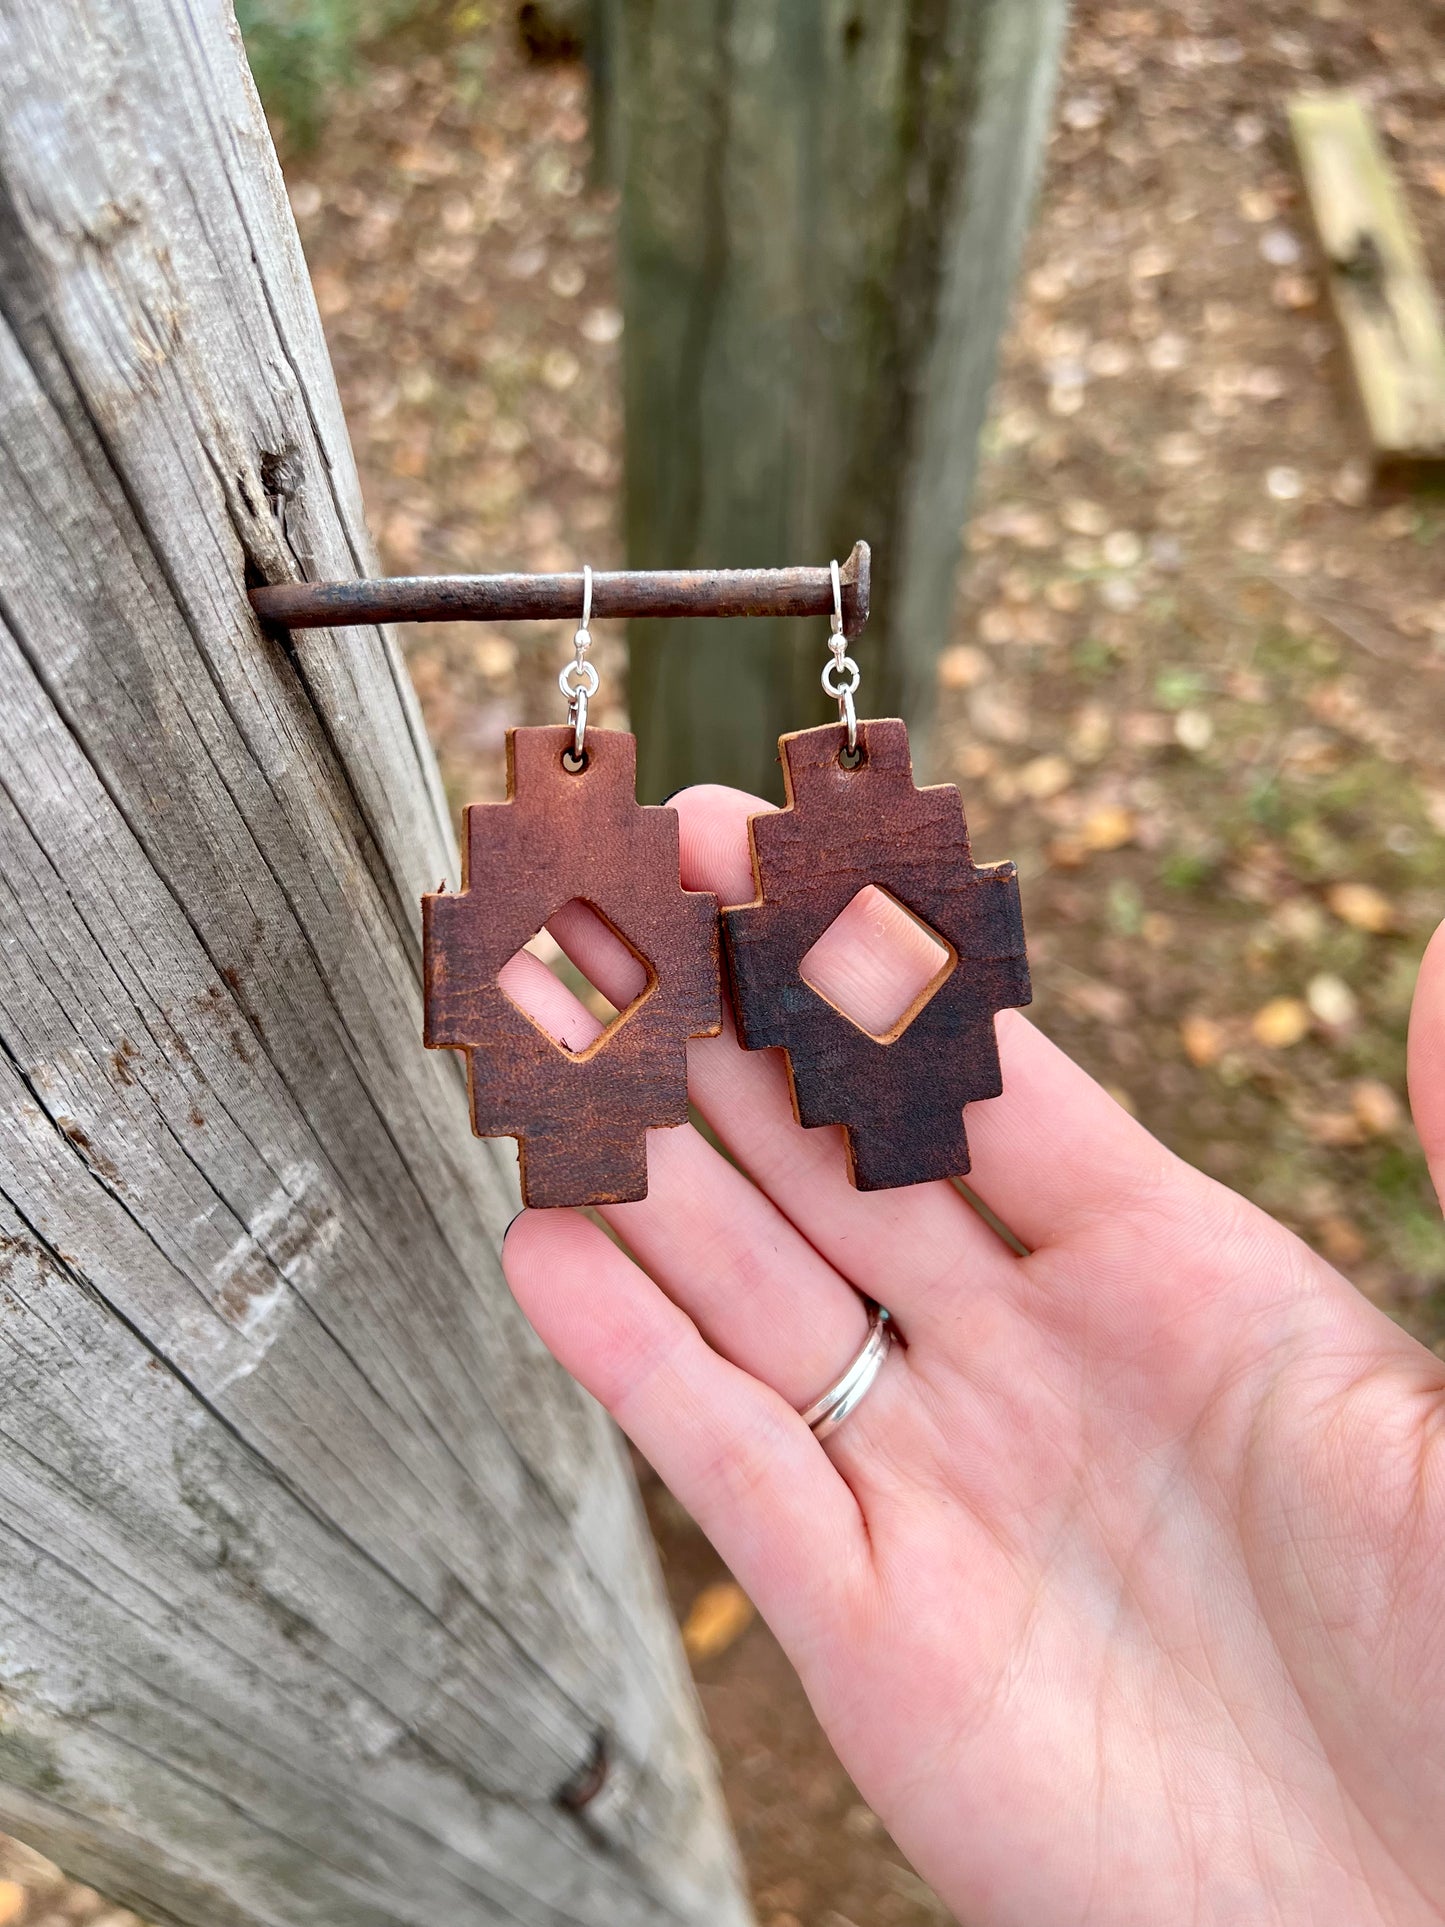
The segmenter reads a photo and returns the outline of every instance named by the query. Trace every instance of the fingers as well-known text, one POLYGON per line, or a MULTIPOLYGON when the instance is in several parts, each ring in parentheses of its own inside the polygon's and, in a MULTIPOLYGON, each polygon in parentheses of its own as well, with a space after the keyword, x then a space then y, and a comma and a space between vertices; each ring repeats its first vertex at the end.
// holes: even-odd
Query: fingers
POLYGON ((1445 924, 1441 925, 1428 946, 1421 966, 1410 1018, 1408 1071, 1411 1106, 1416 1126, 1438 1195, 1445 1203, 1445 924))
POLYGON ((849 1592, 868 1570, 866 1535, 857 1503, 825 1454, 784 1399, 710 1349, 692 1322, 602 1231, 575 1212, 524 1212, 503 1243, 508 1283, 548 1349, 611 1413, 707 1534, 739 1581, 785 1643, 807 1642, 845 1608, 849 1592))
MULTIPOLYGON (((547 931, 597 988, 602 989, 619 1011, 626 1008, 644 988, 649 976, 645 965, 604 920, 580 901, 572 901, 548 919, 547 931)), ((541 960, 524 949, 513 956, 497 975, 500 987, 530 1018, 568 1050, 580 1054, 606 1027, 541 960)))
POLYGON ((997 1020, 1004 1088, 1002 1097, 969 1108, 967 1115, 973 1166, 968 1182, 984 1202, 1032 1251, 1065 1242, 1099 1218, 1117 1219, 1153 1204, 1166 1181, 1189 1169, 1122 1108, 1095 1080, 1017 1011, 1004 1011, 997 1020))
POLYGON ((804 958, 800 973, 805 980, 876 1039, 888 1034, 921 991, 940 978, 949 953, 895 900, 871 886, 854 897, 804 958))
POLYGON ((547 929, 569 957, 576 946, 584 948, 588 964, 579 966, 598 988, 604 990, 618 1010, 624 1009, 644 988, 648 980, 648 968, 613 929, 586 904, 575 898, 548 918, 547 929))
MULTIPOLYGON (((1002 1012, 998 1022, 1004 1095, 970 1106, 966 1115, 973 1164, 968 1184, 997 1216, 1031 1249, 1063 1241, 1095 1214, 1117 1215, 1133 1201, 1147 1199, 1176 1161, 1084 1072, 1015 1012, 1002 1012)), ((886 1259, 905 1287, 936 1266, 938 1253, 960 1238, 974 1266, 1012 1262, 950 1185, 926 1185, 892 1193, 861 1194, 828 1182, 827 1172, 842 1162, 834 1132, 793 1130, 791 1152, 776 1128, 779 1066, 771 1072, 771 1091, 762 1074, 728 1066, 720 1044, 693 1047, 697 1101, 710 1121, 758 1179, 829 1257, 865 1290, 874 1288, 839 1251, 845 1239, 859 1250, 881 1238, 893 1245, 886 1259), (809 1215, 809 1190, 826 1192, 828 1225, 809 1215)), ((680 815, 683 880, 688 887, 715 890, 723 903, 751 900, 755 892, 746 835, 746 816, 764 806, 736 791, 703 785, 680 794, 672 803, 680 815)), ((886 987, 876 955, 867 965, 870 988, 886 987)), ((913 963, 903 955, 899 975, 908 978, 913 963)), ((747 1061, 775 1061, 775 1053, 758 1053, 747 1061)))
MULTIPOLYGON (((580 1054, 600 1033, 605 1026, 541 960, 525 950, 514 955, 498 974, 497 983, 531 1020, 569 1051, 580 1054)), ((594 917, 599 932, 605 927, 594 917)))
POLYGON ((910 1340, 920 1337, 931 1320, 953 1320, 962 1300, 1010 1282, 1017 1259, 949 1183, 934 1183, 895 1191, 859 1192, 850 1184, 839 1130, 804 1130, 797 1124, 780 1052, 742 1052, 728 1023, 721 1037, 689 1046, 690 1086, 694 1103, 755 1181, 818 1252, 861 1291, 887 1305, 910 1340))
POLYGON ((693 1129, 679 1129, 649 1134, 649 1196, 639 1203, 607 1208, 601 1214, 618 1230, 637 1259, 688 1314, 715 1349, 801 1410, 837 1377, 865 1339, 868 1317, 861 1297, 762 1193, 693 1129))
MULTIPOLYGON (((753 1184, 690 1127, 650 1133, 648 1197, 640 1203, 606 1208, 602 1214, 715 1349, 801 1409, 837 1376, 866 1335, 866 1311, 858 1294, 753 1184)), ((579 970, 620 1008, 646 981, 642 966, 608 925, 579 903, 550 919, 548 927, 579 970)), ((500 981, 525 1012, 573 1049, 583 1048, 603 1027, 544 965, 524 952, 507 965, 500 981)))

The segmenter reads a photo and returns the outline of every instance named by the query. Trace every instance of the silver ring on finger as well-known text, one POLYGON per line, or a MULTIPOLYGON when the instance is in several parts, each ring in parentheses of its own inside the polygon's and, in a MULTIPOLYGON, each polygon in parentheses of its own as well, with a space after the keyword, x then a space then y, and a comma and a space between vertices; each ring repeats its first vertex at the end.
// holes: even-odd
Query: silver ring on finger
POLYGON ((868 1331, 863 1345, 842 1374, 811 1404, 801 1411, 800 1415, 819 1441, 828 1439, 859 1405, 875 1383, 894 1341, 894 1335, 888 1311, 874 1304, 869 1307, 868 1331))

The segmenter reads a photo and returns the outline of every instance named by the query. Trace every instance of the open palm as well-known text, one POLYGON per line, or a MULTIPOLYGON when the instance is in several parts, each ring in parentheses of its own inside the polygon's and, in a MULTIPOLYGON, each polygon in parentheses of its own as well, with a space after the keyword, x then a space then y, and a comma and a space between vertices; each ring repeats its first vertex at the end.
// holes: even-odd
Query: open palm
MULTIPOLYGON (((1193 1922, 1440 1922, 1445 1905, 1445 1369, 1275 1221, 1178 1161, 1021 1016, 999 1019, 1005 1095, 968 1111, 975 1193, 1029 1250, 1020 1257, 949 1183, 864 1195, 848 1186, 839 1132, 798 1128, 778 1054, 741 1052, 730 1033, 690 1046, 691 1099, 735 1164, 690 1128, 652 1134, 650 1197, 603 1213, 632 1256, 577 1212, 525 1212, 506 1239, 507 1276, 545 1343, 615 1416, 711 1537, 790 1655, 839 1756, 906 1853, 970 1927, 1193 1922), (901 1335, 871 1396, 824 1447, 795 1416, 856 1352, 866 1330, 865 1296, 890 1307, 901 1335)), ((735 903, 753 896, 744 822, 755 800, 710 787, 679 796, 684 883, 735 903)), ((1417 1119, 1439 1180, 1445 1163, 1445 946, 1437 939, 1417 996, 1411 1067, 1417 1119)), ((824 989, 861 1018, 905 965, 890 935, 864 917, 824 989)), ((555 934, 619 1004, 638 989, 639 965, 602 924, 578 910, 555 934)), ((575 1044, 592 1021, 541 964, 512 964, 512 994, 575 1044)))

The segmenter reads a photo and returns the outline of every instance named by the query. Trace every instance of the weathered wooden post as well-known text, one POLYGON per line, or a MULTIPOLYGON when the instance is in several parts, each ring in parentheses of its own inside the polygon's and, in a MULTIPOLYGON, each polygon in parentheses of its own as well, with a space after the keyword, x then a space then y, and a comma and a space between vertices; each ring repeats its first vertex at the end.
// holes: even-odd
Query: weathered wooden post
MULTIPOLYGON (((600 0, 607 156, 623 190, 628 559, 636 566, 783 563, 844 554, 856 530, 874 545, 874 611, 861 658, 869 713, 904 713, 921 743, 938 653, 947 638, 960 536, 1013 268, 1038 169, 1068 0, 670 0, 600 0)), ((633 625, 631 699, 646 798, 704 776, 777 793, 776 736, 827 717, 818 629, 780 622, 717 633, 715 650, 693 625, 633 625)))
POLYGON ((502 1165, 468 1137, 456 1062, 421 1050, 417 897, 455 866, 435 767, 395 644, 378 630, 264 636, 245 602, 245 582, 363 572, 370 563, 348 441, 281 181, 225 0, 7 0, 0 12, 0 1719, 0 1824, 154 1919, 205 1927, 438 1927, 479 1922, 739 1926, 748 1919, 693 1702, 616 1437, 541 1354, 501 1285, 495 1243, 512 1207, 502 1165))

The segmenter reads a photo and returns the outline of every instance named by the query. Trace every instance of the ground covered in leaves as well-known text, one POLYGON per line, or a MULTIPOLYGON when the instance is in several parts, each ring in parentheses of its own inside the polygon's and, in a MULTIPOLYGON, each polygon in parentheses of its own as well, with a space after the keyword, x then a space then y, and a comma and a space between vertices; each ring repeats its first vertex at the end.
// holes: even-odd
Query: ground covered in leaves
MULTIPOLYGON (((953 638, 941 662, 935 775, 962 784, 980 857, 1016 856, 1023 878, 1041 1022, 1173 1146, 1294 1224, 1380 1302, 1445 1351, 1445 1238, 1404 1104, 1404 1030, 1417 959, 1445 903, 1445 501, 1372 492, 1287 146, 1283 101, 1301 86, 1354 84, 1371 98, 1437 269, 1445 275, 1445 39, 1438 0, 1214 0, 1132 7, 1084 0, 1076 14, 1047 177, 995 397, 953 638)), ((393 42, 338 104, 318 148, 288 155, 288 175, 386 567, 398 571, 609 566, 619 558, 620 416, 612 201, 589 186, 585 81, 576 67, 528 65, 497 17, 459 7, 449 33, 393 42)), ((685 1516, 655 1487, 653 1515, 765 1927, 924 1927, 947 1916, 897 1857, 833 1760, 780 1653, 685 1516)), ((500 793, 503 729, 556 717, 566 630, 418 629, 409 656, 454 801, 500 793)), ((130 1919, 0 1850, 0 1925, 130 1919)), ((599 630, 600 723, 626 719, 622 639, 599 630)))
MULTIPOLYGON (((1016 856, 1024 877, 1041 1020, 1172 1144, 1298 1226, 1370 1292, 1435 1340, 1445 1331, 1445 1240, 1403 1106, 1404 1023, 1418 955, 1445 899, 1445 500, 1372 491, 1289 153, 1282 106, 1302 86, 1352 83, 1371 99, 1436 261, 1445 260, 1445 43, 1438 6, 1201 2, 1178 7, 1081 6, 1075 20, 1046 183, 998 383, 952 644, 942 658, 935 774, 961 782, 980 854, 1016 856)), ((620 425, 612 199, 589 188, 585 79, 577 67, 527 65, 499 24, 375 62, 314 153, 291 156, 288 172, 385 562, 390 569, 563 568, 617 561, 620 425)), ((454 799, 499 793, 502 731, 512 722, 554 719, 565 635, 533 627, 414 631, 410 657, 454 799)), ((601 722, 625 717, 625 660, 615 636, 601 643, 601 722)))
POLYGON ((1314 5, 1085 8, 1061 94, 1049 179, 996 398, 959 624, 942 671, 946 756, 968 793, 978 846, 1021 855, 1042 1022, 1172 1145, 1292 1224, 1432 1343, 1445 1336, 1445 1236, 1403 1102, 1405 1023, 1419 954, 1445 907, 1445 514, 1437 497, 1372 494, 1351 412, 1341 346, 1324 301, 1284 129, 1283 100, 1306 85, 1352 83, 1370 97, 1437 266, 1445 263, 1445 44, 1439 7, 1314 5))

